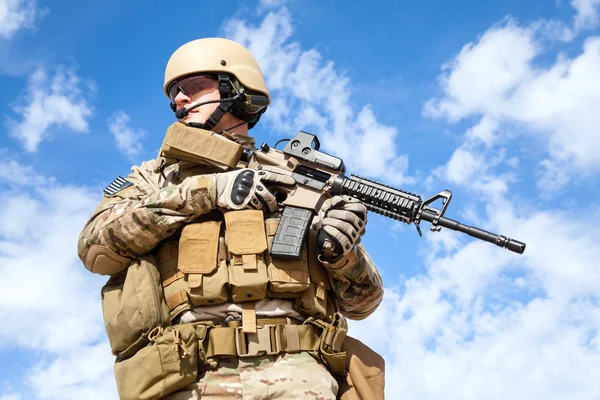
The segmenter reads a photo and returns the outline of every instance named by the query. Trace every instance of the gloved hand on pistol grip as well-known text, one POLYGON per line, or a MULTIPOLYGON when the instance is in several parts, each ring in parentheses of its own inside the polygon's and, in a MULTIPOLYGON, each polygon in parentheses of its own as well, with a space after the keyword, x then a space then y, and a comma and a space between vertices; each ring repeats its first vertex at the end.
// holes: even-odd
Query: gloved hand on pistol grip
POLYGON ((352 251, 356 244, 360 242, 360 237, 366 232, 367 216, 367 208, 358 200, 348 196, 335 196, 325 202, 320 212, 321 223, 322 225, 317 234, 317 241, 321 249, 320 254, 323 260, 329 262, 338 260, 352 251))
POLYGON ((269 171, 256 170, 246 168, 238 170, 216 174, 216 202, 219 207, 231 210, 240 210, 248 208, 261 209, 265 204, 272 213, 278 210, 278 206, 276 198, 269 190, 266 186, 289 185, 294 185, 296 182, 293 177, 269 171))

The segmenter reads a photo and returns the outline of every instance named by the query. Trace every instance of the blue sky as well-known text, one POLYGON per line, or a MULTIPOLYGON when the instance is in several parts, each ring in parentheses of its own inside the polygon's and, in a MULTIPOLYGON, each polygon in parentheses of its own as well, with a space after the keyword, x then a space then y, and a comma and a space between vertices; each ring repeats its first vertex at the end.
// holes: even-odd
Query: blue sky
POLYGON ((521 256, 446 230, 433 235, 424 222, 424 238, 419 238, 414 228, 371 214, 364 243, 384 278, 386 296, 378 311, 367 320, 351 324, 351 334, 374 347, 387 359, 387 397, 411 399, 595 399, 600 397, 600 355, 598 347, 600 275, 596 266, 600 256, 598 207, 600 159, 600 39, 599 0, 547 1, 379 1, 368 7, 363 2, 271 0, 249 1, 156 2, 0 0, 0 186, 5 197, 0 219, 0 400, 116 398, 110 353, 101 319, 99 291, 105 279, 88 273, 77 258, 75 249, 78 233, 100 199, 102 189, 118 175, 125 176, 133 164, 155 157, 166 128, 175 119, 162 92, 164 68, 171 53, 183 43, 200 37, 223 36, 242 42, 255 54, 266 77, 274 102, 252 134, 261 142, 272 143, 301 129, 318 134, 326 150, 343 158, 351 171, 427 197, 447 188, 454 194, 447 216, 527 242, 527 252, 521 256))

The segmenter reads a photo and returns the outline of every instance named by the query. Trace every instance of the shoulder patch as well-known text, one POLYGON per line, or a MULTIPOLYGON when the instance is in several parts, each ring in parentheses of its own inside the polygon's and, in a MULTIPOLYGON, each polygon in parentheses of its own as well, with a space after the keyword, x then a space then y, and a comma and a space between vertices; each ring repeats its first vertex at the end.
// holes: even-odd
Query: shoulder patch
POLYGON ((104 195, 109 196, 107 197, 113 196, 120 191, 124 189, 133 185, 134 184, 126 180, 122 177, 118 176, 115 180, 108 185, 103 191, 104 195))

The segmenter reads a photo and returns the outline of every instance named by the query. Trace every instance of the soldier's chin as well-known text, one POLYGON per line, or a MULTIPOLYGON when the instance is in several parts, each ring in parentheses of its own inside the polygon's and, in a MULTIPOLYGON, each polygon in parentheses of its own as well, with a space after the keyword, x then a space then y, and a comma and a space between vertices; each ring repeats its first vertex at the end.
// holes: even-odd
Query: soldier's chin
POLYGON ((185 120, 186 122, 205 123, 206 121, 206 117, 203 115, 197 112, 191 112, 186 116, 185 120))

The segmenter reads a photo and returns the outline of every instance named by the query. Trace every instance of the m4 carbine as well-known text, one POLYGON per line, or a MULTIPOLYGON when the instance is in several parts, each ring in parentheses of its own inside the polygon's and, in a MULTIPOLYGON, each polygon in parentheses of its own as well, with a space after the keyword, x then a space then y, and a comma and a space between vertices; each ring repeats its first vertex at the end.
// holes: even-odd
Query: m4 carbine
POLYGON ((450 190, 445 190, 423 201, 420 196, 388 186, 378 182, 354 175, 345 176, 345 165, 341 159, 320 151, 320 143, 316 136, 301 130, 296 137, 289 140, 282 152, 265 144, 256 150, 245 150, 241 158, 248 168, 269 170, 290 175, 296 179, 297 186, 291 189, 282 188, 283 194, 277 191, 278 198, 284 207, 282 217, 274 239, 271 255, 283 259, 300 259, 302 244, 315 211, 319 209, 323 201, 329 197, 339 195, 354 197, 364 203, 368 210, 405 223, 414 223, 421 237, 420 221, 424 220, 431 223, 430 230, 439 232, 442 227, 465 233, 475 238, 486 241, 519 254, 524 253, 525 243, 492 233, 476 227, 468 226, 444 216, 452 196, 450 190), (443 202, 441 209, 434 208, 431 204, 439 199, 443 202))
POLYGON ((525 251, 525 243, 475 227, 468 226, 444 216, 452 196, 450 190, 445 190, 425 200, 417 195, 388 186, 381 183, 354 175, 346 176, 344 163, 341 159, 320 151, 320 143, 316 135, 301 131, 292 139, 283 139, 288 141, 283 150, 276 150, 277 143, 273 148, 264 143, 257 149, 249 150, 214 133, 181 125, 165 137, 160 154, 167 157, 211 164, 225 169, 238 168, 248 168, 271 171, 292 176, 298 183, 291 187, 278 187, 273 191, 283 209, 270 254, 274 258, 289 260, 300 260, 302 249, 313 217, 327 199, 337 195, 354 197, 364 203, 368 210, 408 224, 414 223, 421 237, 420 221, 431 222, 430 230, 439 232, 442 227, 465 233, 475 238, 486 241, 519 254, 525 251), (440 199, 443 205, 438 209, 431 205, 440 199))

